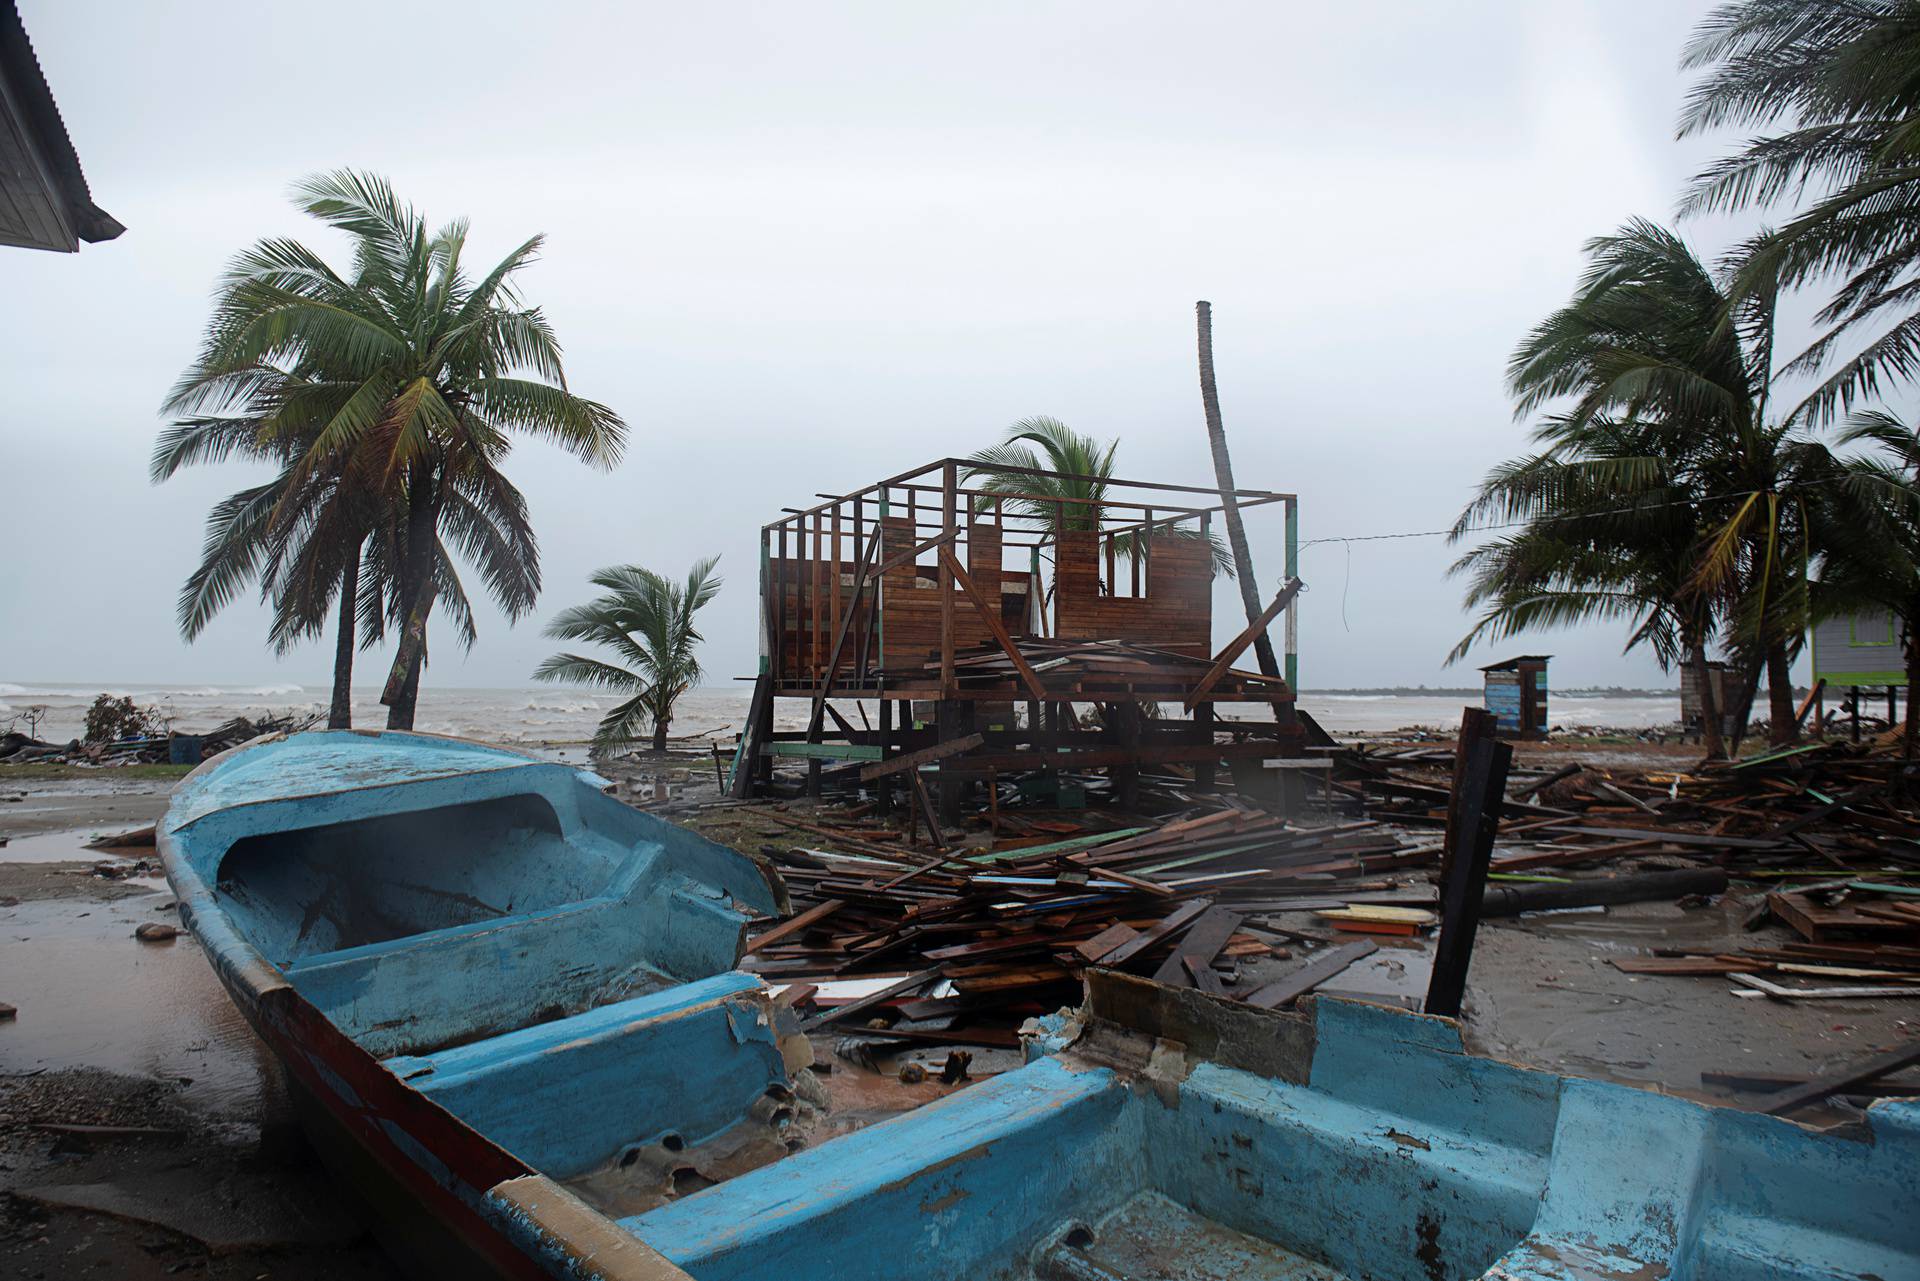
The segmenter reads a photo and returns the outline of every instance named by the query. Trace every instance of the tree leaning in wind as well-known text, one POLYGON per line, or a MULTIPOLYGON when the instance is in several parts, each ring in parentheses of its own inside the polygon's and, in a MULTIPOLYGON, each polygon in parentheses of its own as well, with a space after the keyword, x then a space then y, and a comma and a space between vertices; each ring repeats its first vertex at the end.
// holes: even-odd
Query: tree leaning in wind
POLYGON ((606 753, 635 741, 642 726, 651 725, 653 751, 664 751, 677 699, 698 683, 702 673, 695 648, 704 640, 694 625, 694 615, 719 592, 722 582, 715 572, 718 556, 697 561, 682 584, 634 564, 600 569, 589 580, 607 592, 591 602, 562 611, 544 631, 555 639, 587 641, 603 646, 627 666, 570 653, 555 654, 533 672, 538 680, 595 686, 630 695, 602 718, 592 743, 596 753, 606 753))
POLYGON ((1699 174, 1682 200, 1682 214, 1806 202, 1754 249, 1734 287, 1791 288, 1836 275, 1840 282, 1818 318, 1827 332, 1783 369, 1786 374, 1813 374, 1857 335, 1861 345, 1814 389, 1799 410, 1819 421, 1920 371, 1920 3, 1915 0, 1747 0, 1715 9, 1697 28, 1682 63, 1707 73, 1691 91, 1679 127, 1683 137, 1723 127, 1773 128, 1699 174))
POLYGON ((1526 534, 1464 559, 1458 568, 1475 573, 1474 599, 1490 608, 1474 633, 1503 634, 1520 626, 1626 613, 1638 619, 1636 638, 1655 639, 1645 628, 1671 629, 1680 652, 1704 680, 1704 645, 1716 636, 1744 672, 1749 692, 1765 670, 1775 739, 1794 732, 1790 661, 1802 642, 1808 614, 1808 568, 1818 550, 1811 526, 1816 504, 1828 501, 1840 468, 1823 444, 1771 416, 1774 291, 1731 292, 1728 282, 1746 268, 1741 252, 1716 273, 1670 230, 1638 220, 1588 244, 1589 266, 1571 301, 1533 329, 1511 358, 1508 381, 1520 416, 1564 404, 1535 430, 1543 452, 1495 471, 1460 521, 1459 536, 1485 515, 1528 523, 1526 534), (1557 566, 1545 550, 1558 542, 1566 553, 1557 566), (1676 527, 1672 503, 1682 504, 1688 525, 1676 527), (1600 540, 1571 544, 1583 530, 1600 540))
POLYGON ((276 607, 275 636, 294 639, 323 631, 332 601, 339 600, 338 667, 351 664, 350 620, 359 617, 363 640, 397 630, 399 643, 383 695, 391 728, 412 728, 431 612, 438 606, 470 646, 474 637, 471 608, 457 571, 456 556, 479 570, 490 595, 511 620, 531 610, 540 588, 538 551, 523 497, 500 470, 517 434, 544 439, 597 467, 612 467, 624 443, 625 423, 609 409, 567 389, 558 342, 542 312, 519 297, 513 277, 536 258, 543 237, 531 237, 476 280, 464 270, 465 220, 434 230, 380 178, 344 170, 302 179, 293 190, 299 208, 353 238, 352 264, 343 274, 295 240, 264 239, 238 257, 222 278, 201 353, 166 400, 165 411, 180 416, 155 451, 156 478, 187 464, 239 455, 274 461, 281 470, 267 490, 238 494, 210 520, 207 556, 182 601, 182 621, 189 635, 253 576, 276 607))

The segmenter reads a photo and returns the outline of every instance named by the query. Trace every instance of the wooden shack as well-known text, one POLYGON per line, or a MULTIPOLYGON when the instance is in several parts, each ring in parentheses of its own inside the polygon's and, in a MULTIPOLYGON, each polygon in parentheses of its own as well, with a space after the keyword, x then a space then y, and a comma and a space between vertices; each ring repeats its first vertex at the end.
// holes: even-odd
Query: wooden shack
MULTIPOLYGON (((1738 683, 1732 675, 1731 665, 1723 661, 1709 661, 1705 665, 1714 706, 1719 710, 1722 735, 1732 735, 1737 717, 1731 708, 1738 683)), ((1680 680, 1681 718, 1683 729, 1691 735, 1704 734, 1705 718, 1701 679, 1693 663, 1681 665, 1680 680)))
MULTIPOLYGON (((934 767, 944 808, 951 814, 964 781, 1009 770, 1107 770, 1124 793, 1146 767, 1188 771, 1204 789, 1221 761, 1294 755, 1301 735, 1287 678, 1233 667, 1257 634, 1251 626, 1217 654, 1212 643, 1213 518, 1222 510, 1217 489, 996 467, 945 459, 811 506, 789 509, 761 530, 762 655, 749 724, 736 756, 733 792, 752 796, 779 757, 805 757, 813 785, 828 766, 859 769, 883 784, 919 787, 919 767, 934 767), (1230 736, 1215 727, 1215 706, 1226 702, 1268 709, 1233 721, 1230 736), (775 728, 781 700, 805 700, 804 730, 775 728), (1035 482, 1013 495, 990 482, 1012 476, 1035 482)), ((1247 490, 1234 492, 1241 509, 1284 503, 1288 516, 1287 579, 1258 629, 1285 615, 1289 673, 1293 668, 1296 500, 1291 494, 1247 490)))
POLYGON ((1485 709, 1496 716, 1497 732, 1503 736, 1530 740, 1546 738, 1548 725, 1548 656, 1524 655, 1483 667, 1485 709))

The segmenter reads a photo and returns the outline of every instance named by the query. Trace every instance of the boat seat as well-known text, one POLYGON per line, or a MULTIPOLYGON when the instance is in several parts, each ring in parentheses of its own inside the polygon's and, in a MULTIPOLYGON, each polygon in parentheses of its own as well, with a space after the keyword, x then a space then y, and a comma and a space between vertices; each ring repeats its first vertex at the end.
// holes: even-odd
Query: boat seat
POLYGON ((684 976, 702 976, 730 970, 737 958, 742 926, 719 890, 667 869, 660 844, 647 841, 628 854, 604 893, 581 901, 304 957, 283 967, 289 982, 335 1024, 376 1057, 423 1052, 527 1026, 547 1012, 594 1003, 598 996, 659 989, 684 976))
POLYGON ((554 1178, 568 1178, 607 1164, 627 1149, 673 1135, 690 1145, 703 1142, 743 1119, 772 1086, 786 1087, 788 1078, 771 1015, 769 991, 758 978, 736 970, 429 1055, 389 1057, 384 1067, 531 1166, 554 1178))

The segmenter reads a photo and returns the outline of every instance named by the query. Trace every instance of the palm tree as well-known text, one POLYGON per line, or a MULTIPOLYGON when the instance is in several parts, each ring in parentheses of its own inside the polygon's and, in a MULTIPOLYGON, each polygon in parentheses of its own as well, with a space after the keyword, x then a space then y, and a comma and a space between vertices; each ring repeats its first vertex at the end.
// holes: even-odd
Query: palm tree
POLYGON ((589 603, 564 610, 544 629, 549 638, 594 642, 611 651, 625 666, 571 653, 555 654, 533 672, 537 680, 596 686, 631 695, 608 712, 597 727, 592 749, 599 755, 635 741, 640 728, 651 723, 653 751, 664 752, 677 698, 697 684, 702 674, 695 650, 703 638, 694 626, 694 615, 718 593, 723 582, 715 573, 718 556, 696 562, 682 584, 636 565, 604 567, 589 579, 607 592, 589 603))
POLYGON ((1709 756, 1724 756, 1720 710, 1714 703, 1705 657, 1717 624, 1711 600, 1688 589, 1700 540, 1698 496, 1645 452, 1649 443, 1611 419, 1596 418, 1578 433, 1556 432, 1552 450, 1496 467, 1454 527, 1449 541, 1463 541, 1481 521, 1523 526, 1472 548, 1451 567, 1450 574, 1470 576, 1467 607, 1482 607, 1480 618, 1445 660, 1451 665, 1482 640, 1500 640, 1528 629, 1601 621, 1627 621, 1631 628, 1625 649, 1648 648, 1664 672, 1684 663, 1692 671, 1706 700, 1702 737, 1709 756))
POLYGON ((1829 375, 1804 402, 1802 411, 1823 419, 1843 405, 1876 392, 1885 378, 1905 379, 1920 367, 1920 114, 1920 4, 1912 0, 1745 0, 1716 9, 1696 30, 1682 64, 1709 72, 1691 91, 1679 126, 1682 137, 1721 127, 1778 128, 1701 172, 1683 199, 1682 213, 1729 210, 1813 197, 1753 253, 1739 287, 1794 287, 1837 272, 1844 278, 1818 319, 1828 330, 1782 372, 1809 373, 1820 367, 1846 336, 1883 321, 1890 326, 1829 375))
MULTIPOLYGON (((1461 533, 1486 509, 1536 521, 1658 502, 1684 502, 1694 524, 1679 564, 1670 521, 1647 521, 1643 540, 1629 529, 1613 550, 1642 558, 1635 565, 1599 574, 1586 585, 1605 593, 1642 588, 1671 597, 1676 632, 1704 680, 1704 645, 1716 633, 1747 673, 1747 703, 1763 669, 1768 679, 1774 736, 1782 740, 1794 732, 1789 662, 1804 638, 1810 541, 1808 495, 1833 478, 1826 449, 1795 429, 1769 421, 1775 292, 1766 289, 1731 294, 1729 282, 1746 264, 1739 253, 1718 273, 1708 269, 1677 235, 1652 223, 1636 219, 1616 234, 1588 243, 1589 266, 1571 302, 1538 325, 1518 347, 1508 367, 1519 415, 1568 399, 1572 407, 1544 421, 1535 434, 1544 452, 1513 469, 1525 484, 1516 491, 1499 471, 1461 521, 1461 533), (1556 468, 1577 467, 1575 486, 1556 468)), ((1503 596, 1498 573, 1476 599, 1504 607, 1502 617, 1514 619, 1527 591, 1503 596)), ((1521 575, 1514 582, 1571 590, 1574 582, 1521 575)), ((1608 593, 1590 604, 1594 614, 1623 607, 1608 593)), ((1570 597, 1554 607, 1561 622, 1577 611, 1570 597)))
MULTIPOLYGON (((1001 443, 968 456, 963 482, 995 497, 975 497, 976 508, 986 508, 997 500, 1004 512, 1042 522, 1047 529, 1099 531, 1119 443, 1079 433, 1060 420, 1044 415, 1022 419, 1009 426, 1001 443)), ((1214 573, 1233 574, 1232 552, 1216 535, 1208 534, 1214 573)), ((1113 538, 1115 555, 1131 557, 1145 546, 1135 532, 1116 532, 1113 538)), ((1202 537, 1202 531, 1186 525, 1159 525, 1153 537, 1202 537)))
MULTIPOLYGON (((325 629, 330 602, 337 592, 341 608, 328 727, 350 728, 355 619, 361 596, 362 546, 375 519, 369 502, 377 477, 353 476, 345 465, 309 470, 300 464, 314 433, 314 423, 287 409, 289 398, 311 391, 311 382, 281 370, 253 390, 243 413, 202 415, 176 421, 160 434, 151 465, 156 484, 186 465, 237 456, 278 467, 272 481, 239 491, 218 503, 209 514, 202 559, 181 590, 177 611, 183 635, 192 641, 249 580, 259 581, 261 597, 274 609, 270 637, 278 654, 325 629), (319 564, 328 548, 338 552, 345 562, 328 568, 319 564)), ((374 615, 368 640, 378 639, 380 618, 374 615)))
MULTIPOLYGON (((536 257, 543 238, 531 237, 476 281, 461 265, 468 225, 458 220, 430 234, 426 222, 379 178, 344 170, 297 182, 294 200, 305 212, 353 237, 352 268, 344 276, 297 241, 263 240, 237 258, 223 278, 201 353, 167 398, 166 412, 184 415, 161 449, 188 459, 227 457, 249 431, 285 466, 266 514, 231 531, 241 549, 249 537, 280 536, 286 572, 312 589, 286 601, 288 622, 275 636, 294 639, 318 629, 328 601, 338 599, 340 626, 357 614, 364 640, 397 629, 399 645, 383 696, 391 728, 412 728, 430 613, 438 606, 469 646, 476 634, 454 555, 478 568, 494 600, 512 620, 530 611, 540 588, 538 552, 523 498, 500 471, 517 433, 547 439, 594 466, 611 467, 620 456, 626 425, 609 409, 567 389, 558 344, 541 310, 521 302, 513 277, 536 257), (342 500, 316 509, 297 505, 330 483, 342 500)), ((233 557, 245 579, 246 554, 233 557)))

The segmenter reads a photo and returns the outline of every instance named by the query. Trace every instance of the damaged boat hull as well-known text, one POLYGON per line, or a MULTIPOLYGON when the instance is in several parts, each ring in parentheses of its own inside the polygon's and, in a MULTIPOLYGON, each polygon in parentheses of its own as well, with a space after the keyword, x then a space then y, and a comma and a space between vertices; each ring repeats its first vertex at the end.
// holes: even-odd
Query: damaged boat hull
POLYGON ((413 1266, 458 1274, 706 1281, 831 1274, 836 1281, 1247 1277, 1278 1281, 1751 1281, 1920 1277, 1920 1103, 1878 1103, 1859 1124, 1831 1131, 1467 1055, 1453 1021, 1328 998, 1276 1013, 1104 971, 1090 974, 1084 1006, 1033 1026, 1026 1064, 902 1116, 787 1154, 778 1142, 808 1064, 804 1042, 783 1034, 765 986, 733 969, 745 913, 771 911, 778 896, 746 859, 621 810, 562 767, 473 758, 385 735, 281 749, 309 776, 320 758, 351 761, 355 795, 306 814, 278 770, 211 771, 218 788, 184 789, 160 838, 183 908, 236 1000, 312 1104, 343 1167, 398 1193, 454 1245, 409 1236, 413 1266), (425 814, 457 858, 416 857, 470 904, 412 903, 369 915, 313 878, 330 859, 373 876, 353 833, 389 840, 401 814, 425 814), (674 1181, 695 1150, 741 1137, 774 1145, 717 1186, 674 1181), (544 891, 518 862, 576 856, 583 867, 544 891), (405 777, 385 784, 368 777, 376 753, 405 777), (329 923, 277 914, 320 903, 329 923), (413 751, 439 756, 432 767, 394 765, 413 751), (461 1031, 448 999, 470 1012, 461 1031))

